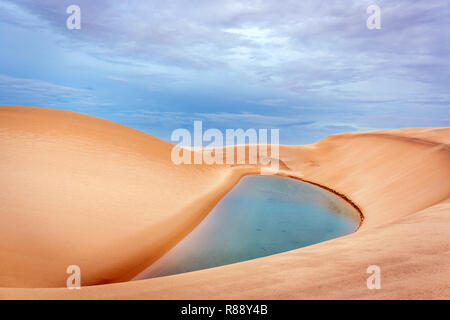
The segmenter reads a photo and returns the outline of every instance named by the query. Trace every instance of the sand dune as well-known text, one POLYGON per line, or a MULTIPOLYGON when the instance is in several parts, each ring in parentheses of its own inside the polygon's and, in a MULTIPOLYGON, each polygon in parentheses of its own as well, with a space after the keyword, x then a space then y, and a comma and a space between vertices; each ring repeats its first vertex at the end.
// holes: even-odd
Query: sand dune
POLYGON ((365 221, 356 233, 308 247, 241 263, 162 278, 116 283, 129 280, 160 256, 197 225, 243 175, 258 172, 254 166, 175 165, 170 161, 171 144, 135 130, 107 121, 71 112, 41 108, 0 106, 0 232, 0 298, 49 298, 53 299, 106 298, 155 299, 162 298, 236 299, 373 298, 422 299, 450 298, 450 128, 407 129, 333 135, 313 145, 280 147, 280 159, 283 164, 280 174, 292 176, 325 186, 347 197, 363 211, 365 221), (83 287, 80 291, 63 288, 67 278, 66 269, 71 263, 81 266, 83 287), (382 290, 368 290, 366 286, 366 268, 374 263, 382 269, 382 290))

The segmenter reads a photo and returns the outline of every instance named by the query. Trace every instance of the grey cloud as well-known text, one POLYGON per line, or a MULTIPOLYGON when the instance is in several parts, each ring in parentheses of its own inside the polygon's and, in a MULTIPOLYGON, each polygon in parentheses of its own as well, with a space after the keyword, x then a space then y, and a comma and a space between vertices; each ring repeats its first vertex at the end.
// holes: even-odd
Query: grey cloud
POLYGON ((34 79, 28 79, 11 77, 4 75, 0 75, 0 90, 6 92, 15 92, 21 94, 29 94, 37 96, 56 96, 60 97, 81 96, 90 97, 92 96, 88 90, 82 89, 78 89, 70 87, 58 85, 45 81, 34 79))
POLYGON ((85 108, 99 108, 111 106, 110 102, 99 101, 90 90, 59 85, 49 82, 37 79, 29 79, 13 77, 0 74, 0 103, 10 103, 14 97, 21 97, 21 101, 25 101, 30 105, 37 105, 44 100, 47 107, 57 107, 63 105, 74 110, 81 110, 85 108))
MULTIPOLYGON (((341 87, 372 80, 375 75, 390 79, 402 79, 406 81, 427 83, 429 98, 442 95, 447 92, 450 85, 450 68, 448 60, 450 49, 448 27, 450 23, 450 11, 446 0, 427 1, 391 0, 377 0, 382 10, 382 29, 377 31, 367 29, 365 24, 367 17, 366 9, 373 1, 344 1, 339 0, 323 1, 274 0, 218 1, 197 0, 191 1, 137 1, 78 0, 82 11, 82 31, 69 33, 65 28, 65 9, 73 0, 22 0, 14 2, 53 25, 54 29, 70 38, 75 37, 80 41, 90 43, 97 48, 90 53, 112 61, 139 64, 149 62, 184 69, 189 68, 202 71, 230 72, 250 83, 289 90, 300 96, 315 94, 339 98, 341 87), (252 29, 266 32, 262 36, 254 35, 252 29), (230 32, 232 28, 243 32, 230 32)), ((378 101, 393 100, 388 92, 379 91, 378 101)), ((369 89, 360 89, 355 95, 366 96, 369 89)), ((394 99, 412 98, 399 96, 394 99)))

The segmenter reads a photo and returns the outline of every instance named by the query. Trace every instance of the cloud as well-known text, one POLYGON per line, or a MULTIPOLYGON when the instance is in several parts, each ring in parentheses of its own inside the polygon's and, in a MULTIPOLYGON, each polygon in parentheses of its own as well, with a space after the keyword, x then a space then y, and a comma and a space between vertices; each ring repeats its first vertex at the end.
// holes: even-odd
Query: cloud
POLYGON ((13 104, 16 97, 20 97, 21 101, 25 101, 28 103, 19 103, 17 104, 39 105, 39 101, 46 101, 46 107, 52 107, 64 105, 68 107, 73 106, 80 108, 107 106, 111 104, 98 101, 93 93, 89 90, 54 84, 49 82, 37 79, 16 78, 0 74, 0 103, 9 104, 13 104))
POLYGON ((263 105, 270 106, 279 106, 287 104, 285 99, 278 98, 274 98, 272 99, 264 99, 259 101, 258 103, 263 105))
POLYGON ((164 111, 128 110, 111 114, 129 122, 152 125, 163 123, 170 127, 177 125, 181 127, 188 127, 192 126, 194 121, 199 120, 204 121, 208 127, 227 128, 276 128, 293 126, 298 127, 311 125, 315 122, 300 115, 295 117, 279 116, 274 116, 252 113, 227 113, 223 112, 211 113, 172 112, 164 111))
MULTIPOLYGON (((367 18, 366 9, 371 1, 352 1, 344 3, 336 0, 324 2, 312 1, 285 1, 282 5, 276 0, 258 1, 216 1, 196 0, 192 2, 155 0, 150 2, 134 0, 125 1, 87 0, 77 1, 82 11, 82 31, 69 33, 65 28, 65 8, 72 4, 71 0, 25 0, 18 3, 30 12, 42 18, 68 37, 94 43, 105 50, 101 55, 115 57, 125 57, 167 65, 198 69, 226 69, 240 72, 253 80, 284 87, 299 93, 314 91, 336 85, 369 79, 375 74, 383 73, 391 77, 399 76, 413 78, 421 77, 433 80, 428 74, 438 68, 449 71, 448 55, 450 51, 448 29, 449 17, 446 0, 428 1, 377 1, 382 10, 382 29, 378 31, 367 30, 365 23, 367 18)), ((447 83, 449 75, 445 71, 447 83)))
POLYGON ((58 85, 48 82, 40 80, 10 77, 5 75, 0 75, 0 90, 5 94, 11 93, 24 94, 28 94, 43 97, 50 97, 48 96, 66 98, 74 96, 79 96, 92 97, 88 90, 82 89, 78 89, 66 86, 58 85))

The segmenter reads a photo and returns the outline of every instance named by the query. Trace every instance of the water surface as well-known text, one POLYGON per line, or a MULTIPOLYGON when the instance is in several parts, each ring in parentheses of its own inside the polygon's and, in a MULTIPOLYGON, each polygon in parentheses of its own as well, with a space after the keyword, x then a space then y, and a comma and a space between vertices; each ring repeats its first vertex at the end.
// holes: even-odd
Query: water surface
POLYGON ((178 244, 135 279, 142 279, 170 275, 229 264, 274 254, 310 245, 341 236, 355 231, 360 224, 359 213, 347 202, 338 196, 321 188, 294 179, 266 176, 246 176, 227 194, 198 226, 178 244))

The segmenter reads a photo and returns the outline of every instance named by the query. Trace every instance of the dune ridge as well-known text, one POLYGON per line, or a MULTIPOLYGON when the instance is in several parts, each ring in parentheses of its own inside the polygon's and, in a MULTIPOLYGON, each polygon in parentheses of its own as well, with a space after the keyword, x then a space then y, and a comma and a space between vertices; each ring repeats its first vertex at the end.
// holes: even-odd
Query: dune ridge
POLYGON ((60 110, 30 107, 0 106, 0 175, 0 218, 0 299, 87 299, 91 298, 114 299, 332 299, 336 298, 439 299, 450 297, 450 146, 450 128, 401 129, 333 135, 309 146, 280 146, 280 160, 284 164, 279 173, 324 186, 351 200, 364 214, 364 222, 356 233, 308 247, 236 264, 162 278, 116 283, 130 279, 186 235, 244 175, 259 172, 255 166, 203 165, 174 165, 170 159, 171 144, 132 129, 105 120, 60 110), (64 269, 71 264, 79 264, 82 270, 82 290, 63 289, 67 275, 64 269), (382 269, 382 290, 368 290, 366 286, 366 268, 374 263, 382 269))

